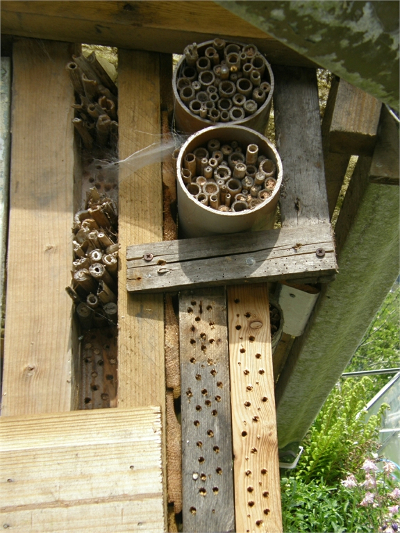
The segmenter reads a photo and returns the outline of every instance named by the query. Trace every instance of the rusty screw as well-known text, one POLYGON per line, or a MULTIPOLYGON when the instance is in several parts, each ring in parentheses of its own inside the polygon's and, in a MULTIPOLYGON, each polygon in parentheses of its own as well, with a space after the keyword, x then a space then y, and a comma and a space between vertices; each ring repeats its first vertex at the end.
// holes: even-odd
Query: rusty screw
POLYGON ((145 261, 150 262, 153 258, 154 257, 153 254, 149 253, 145 253, 143 256, 143 258, 145 261))
POLYGON ((322 258, 325 256, 325 250, 322 248, 318 248, 316 251, 316 253, 317 257, 322 258))

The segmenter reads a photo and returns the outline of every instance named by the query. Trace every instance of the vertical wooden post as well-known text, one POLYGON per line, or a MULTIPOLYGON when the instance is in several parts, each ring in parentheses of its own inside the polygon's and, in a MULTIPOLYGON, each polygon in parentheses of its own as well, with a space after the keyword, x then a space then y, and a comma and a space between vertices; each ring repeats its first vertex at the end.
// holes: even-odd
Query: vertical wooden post
MULTIPOLYGON (((163 435, 164 467, 165 474, 165 380, 164 347, 164 308, 162 295, 130 295, 126 290, 126 246, 133 243, 137 244, 162 240, 162 180, 160 162, 146 166, 134 172, 126 165, 121 165, 119 179, 119 224, 120 260, 118 303, 118 321, 119 325, 118 346, 118 370, 119 374, 118 387, 118 406, 126 408, 153 405, 161 406, 163 435)), ((122 160, 155 141, 153 135, 160 136, 159 55, 154 53, 120 50, 119 57, 119 156, 122 160)), ((166 490, 164 490, 164 512, 166 503, 166 490)))
POLYGON ((70 238, 73 215, 73 129, 72 125, 74 94, 64 67, 70 56, 69 44, 21 39, 13 45, 13 95, 12 136, 7 297, 2 415, 10 415, 60 411, 69 411, 71 403, 71 375, 72 359, 70 318, 72 303, 65 290, 70 280, 72 250, 70 238))
POLYGON ((256 531, 277 532, 282 531, 279 467, 271 342, 268 289, 266 284, 257 285, 257 290, 251 290, 246 286, 233 286, 228 288, 229 349, 230 355, 232 422, 234 458, 235 499, 236 530, 242 532, 251 532, 256 531))

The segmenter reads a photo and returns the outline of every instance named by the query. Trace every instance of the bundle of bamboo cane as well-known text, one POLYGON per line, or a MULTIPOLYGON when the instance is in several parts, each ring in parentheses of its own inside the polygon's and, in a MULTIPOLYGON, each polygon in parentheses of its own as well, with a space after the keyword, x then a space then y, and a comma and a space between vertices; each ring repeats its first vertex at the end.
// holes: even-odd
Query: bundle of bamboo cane
POLYGON ((118 130, 117 107, 117 87, 97 59, 94 51, 88 57, 82 56, 73 56, 73 61, 65 65, 80 102, 73 105, 76 115, 72 122, 80 136, 84 147, 88 150, 92 150, 96 147, 110 149, 113 153, 117 151, 118 130))
POLYGON ((71 286, 66 289, 69 294, 76 304, 76 312, 83 329, 88 329, 116 324, 117 314, 117 286, 118 264, 117 223, 117 210, 114 202, 107 195, 100 195, 97 189, 93 187, 88 191, 84 209, 75 213, 73 229, 73 244, 74 256, 71 286))

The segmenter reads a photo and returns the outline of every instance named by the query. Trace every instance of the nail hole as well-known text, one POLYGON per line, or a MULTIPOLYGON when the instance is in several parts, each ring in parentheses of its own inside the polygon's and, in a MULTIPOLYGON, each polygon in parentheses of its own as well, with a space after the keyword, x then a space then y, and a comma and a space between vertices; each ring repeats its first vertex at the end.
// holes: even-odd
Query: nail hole
POLYGON ((222 475, 222 468, 218 467, 216 468, 216 472, 218 475, 222 475))
POLYGON ((213 410, 212 413, 213 416, 217 416, 218 412, 217 410, 213 410))
POLYGON ((202 457, 202 456, 198 458, 198 462, 202 464, 202 462, 203 464, 205 460, 204 457, 202 457))
POLYGON ((195 419, 194 424, 197 428, 200 424, 201 423, 197 420, 196 421, 195 419))
POLYGON ((264 396, 263 398, 262 396, 262 400, 261 398, 262 402, 267 402, 268 398, 264 396))
POLYGON ((130 469, 133 470, 134 469, 134 465, 130 465, 130 469))
POLYGON ((252 470, 248 470, 245 472, 246 476, 250 476, 252 472, 250 471, 252 470))
POLYGON ((196 374, 195 379, 196 377, 196 380, 200 381, 201 379, 201 375, 200 374, 196 374))
POLYGON ((207 433, 207 434, 209 437, 213 437, 214 435, 213 431, 212 430, 208 430, 207 433))
POLYGON ((199 441, 196 443, 197 447, 201 448, 203 444, 201 441, 199 441))
POLYGON ((247 432, 246 431, 242 431, 241 435, 243 436, 241 437, 246 437, 247 436, 247 432))
POLYGON ((248 385, 246 388, 247 391, 252 391, 253 390, 253 386, 252 385, 248 385))
POLYGON ((200 337, 204 340, 206 339, 206 334, 204 333, 200 333, 200 337))
POLYGON ((200 479, 203 481, 206 481, 207 477, 204 473, 201 473, 200 479))
POLYGON ((218 446, 214 446, 213 449, 213 450, 215 453, 219 453, 220 450, 218 446))
POLYGON ((210 371, 211 375, 215 376, 217 373, 218 372, 214 369, 210 371))
POLYGON ((217 387, 222 388, 223 387, 223 383, 220 381, 217 382, 217 387))
POLYGON ((212 344, 216 341, 213 339, 209 339, 209 343, 212 344))
POLYGON ((249 370, 247 369, 246 369, 242 372, 246 375, 250 374, 249 373, 249 370))
POLYGON ((199 491, 200 495, 204 496, 202 497, 206 496, 207 492, 205 488, 200 488, 199 491))
POLYGON ((251 406, 251 402, 247 401, 245 402, 244 403, 245 407, 250 407, 251 406))
POLYGON ((214 494, 218 494, 219 490, 218 487, 213 487, 213 492, 214 494))
POLYGON ((192 394, 190 387, 186 392, 186 394, 188 397, 192 397, 193 396, 193 392, 192 394))
POLYGON ((193 356, 191 359, 190 357, 190 362, 194 364, 196 361, 196 360, 193 356))
POLYGON ((217 396, 219 395, 215 396, 215 400, 218 402, 222 401, 221 400, 221 396, 217 396))
POLYGON ((196 508, 194 507, 190 507, 190 513, 194 515, 196 514, 196 508))
POLYGON ((206 400, 205 403, 206 406, 209 407, 211 406, 211 401, 210 400, 206 400))
POLYGON ((250 342, 254 342, 255 341, 255 337, 253 336, 249 336, 249 340, 250 342))
POLYGON ((197 411, 201 411, 202 409, 203 408, 199 405, 196 405, 196 409, 197 411))
POLYGON ((206 390, 205 388, 201 390, 201 393, 204 395, 206 395, 208 391, 207 392, 207 388, 206 390))

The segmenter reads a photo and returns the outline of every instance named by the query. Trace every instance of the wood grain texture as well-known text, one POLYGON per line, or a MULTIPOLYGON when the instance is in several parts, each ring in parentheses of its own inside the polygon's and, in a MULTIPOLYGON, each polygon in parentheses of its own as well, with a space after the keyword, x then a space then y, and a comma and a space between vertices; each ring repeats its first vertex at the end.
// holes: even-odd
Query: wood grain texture
POLYGON ((324 171, 318 94, 315 70, 309 69, 275 67, 274 72, 276 83, 274 94, 275 123, 276 127, 276 144, 282 161, 284 174, 280 199, 282 222, 282 227, 292 227, 313 224, 329 223, 329 216, 324 171))
POLYGON ((274 381, 277 382, 288 357, 293 344, 295 338, 283 332, 282 335, 273 355, 273 361, 274 381))
POLYGON ((149 50, 165 53, 181 53, 186 45, 194 41, 198 43, 214 39, 216 35, 255 44, 268 55, 269 60, 277 63, 308 66, 313 64, 277 40, 273 39, 239 17, 210 1, 198 3, 189 1, 175 2, 163 1, 155 3, 150 1, 132 2, 117 1, 113 2, 99 1, 91 1, 78 4, 72 1, 57 1, 49 3, 44 1, 2 3, 2 34, 29 36, 44 39, 55 39, 70 42, 89 42, 95 44, 109 45, 127 49, 149 50))
POLYGON ((140 409, 122 410, 109 409, 17 417, 1 417, 0 422, 0 453, 2 522, 3 526, 19 532, 39 533, 59 531, 84 532, 92 531, 105 532, 164 532, 162 481, 162 467, 161 416, 159 407, 148 407, 140 409))
POLYGON ((334 109, 330 128, 329 139, 329 148, 331 152, 343 153, 347 155, 371 155, 375 145, 377 136, 377 131, 382 103, 372 96, 342 79, 338 81, 338 86, 334 109))
POLYGON ((175 411, 173 390, 167 390, 166 395, 166 425, 167 467, 167 482, 168 504, 173 504, 175 514, 182 512, 182 457, 181 434, 181 427, 177 419, 175 411))
POLYGON ((372 159, 370 171, 370 181, 377 183, 395 185, 399 185, 399 127, 394 118, 390 113, 386 106, 382 106, 380 121, 378 129, 378 135, 372 159))
POLYGON ((129 246, 127 252, 127 291, 165 291, 188 287, 195 287, 243 282, 247 283, 278 279, 297 279, 322 280, 333 276, 336 268, 334 245, 329 224, 249 233, 241 234, 215 236, 149 244, 141 246, 129 246), (145 252, 153 253, 153 259, 148 262, 142 258, 145 252), (325 257, 317 257, 315 251, 322 247, 325 251, 325 257))
POLYGON ((234 506, 232 460, 229 360, 227 338, 227 323, 225 289, 223 287, 198 291, 185 291, 180 294, 179 308, 180 314, 180 337, 182 400, 182 433, 183 525, 184 531, 207 533, 234 531, 234 506))
POLYGON ((267 284, 262 284, 254 292, 243 286, 228 287, 228 308, 231 389, 233 449, 234 453, 235 503, 236 527, 238 532, 262 531, 269 532, 277 532, 282 531, 278 448, 274 391, 274 384, 269 313, 269 301, 267 284))
POLYGON ((71 405, 71 314, 72 302, 64 290, 69 283, 72 257, 71 230, 73 215, 73 129, 72 125, 74 94, 64 67, 70 57, 69 44, 53 42, 44 44, 31 40, 20 40, 14 43, 13 62, 12 166, 11 171, 7 293, 4 372, 2 414, 9 415, 69 410, 71 405))

